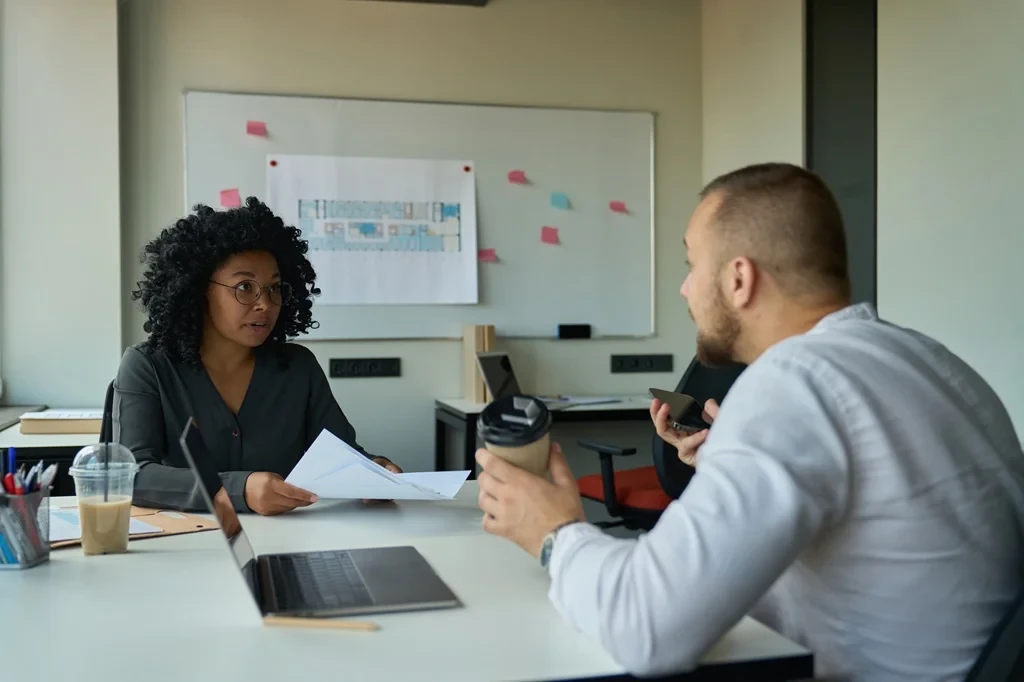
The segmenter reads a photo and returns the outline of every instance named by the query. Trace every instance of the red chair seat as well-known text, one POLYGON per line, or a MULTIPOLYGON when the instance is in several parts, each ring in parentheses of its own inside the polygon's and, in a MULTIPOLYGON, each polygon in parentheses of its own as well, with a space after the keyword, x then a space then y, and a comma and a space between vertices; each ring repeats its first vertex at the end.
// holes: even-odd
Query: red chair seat
MULTIPOLYGON (((654 466, 615 471, 616 499, 620 505, 641 510, 662 511, 673 501, 662 489, 654 466)), ((601 474, 593 474, 579 478, 577 482, 582 496, 599 502, 604 502, 603 486, 601 474)))

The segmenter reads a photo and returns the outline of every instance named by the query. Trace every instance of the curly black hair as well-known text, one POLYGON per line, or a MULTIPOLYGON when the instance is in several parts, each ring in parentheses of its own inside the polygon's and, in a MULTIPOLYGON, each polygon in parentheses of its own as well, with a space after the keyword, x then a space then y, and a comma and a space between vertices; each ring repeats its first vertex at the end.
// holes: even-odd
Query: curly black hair
POLYGON ((145 246, 140 258, 145 267, 143 278, 132 293, 132 300, 139 301, 148 318, 143 328, 149 335, 145 348, 164 351, 172 358, 188 366, 199 367, 208 285, 214 271, 231 256, 245 251, 266 251, 277 259, 282 280, 292 286, 292 295, 282 306, 278 320, 267 342, 281 345, 287 340, 318 326, 312 318, 312 297, 321 293, 314 285, 315 272, 305 255, 308 249, 308 242, 300 238, 301 230, 287 225, 256 197, 248 197, 243 207, 220 211, 203 204, 196 205, 190 215, 178 220, 145 246))

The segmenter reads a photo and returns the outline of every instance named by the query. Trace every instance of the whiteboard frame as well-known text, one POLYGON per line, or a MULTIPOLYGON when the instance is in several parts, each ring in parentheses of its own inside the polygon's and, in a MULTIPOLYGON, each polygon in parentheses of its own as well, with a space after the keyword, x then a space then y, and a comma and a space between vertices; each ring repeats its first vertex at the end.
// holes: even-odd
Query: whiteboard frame
MULTIPOLYGON (((418 104, 508 109, 521 109, 574 112, 647 114, 650 118, 649 143, 650 231, 649 332, 632 335, 605 335, 590 337, 594 340, 632 340, 656 337, 656 248, 655 169, 656 163, 655 132, 658 113, 644 109, 610 109, 562 106, 522 105, 443 100, 426 100, 316 95, 239 90, 228 90, 201 88, 184 88, 181 95, 183 184, 184 216, 192 211, 188 198, 188 159, 187 96, 192 93, 197 93, 340 101, 384 103, 391 104, 418 104)), ((370 342, 393 341, 460 340, 461 336, 387 337, 334 338, 318 337, 308 338, 301 336, 296 338, 304 343, 323 342, 370 342)), ((502 337, 517 340, 558 340, 555 336, 527 335, 509 335, 502 337)))

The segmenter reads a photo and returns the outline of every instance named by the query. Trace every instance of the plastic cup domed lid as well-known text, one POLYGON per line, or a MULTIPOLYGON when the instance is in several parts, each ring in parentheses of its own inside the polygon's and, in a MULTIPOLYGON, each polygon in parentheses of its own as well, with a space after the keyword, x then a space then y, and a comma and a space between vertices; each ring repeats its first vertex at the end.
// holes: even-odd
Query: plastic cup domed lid
POLYGON ((117 443, 97 443, 86 446, 79 451, 69 469, 71 476, 89 478, 93 477, 100 478, 113 474, 119 475, 137 470, 138 466, 132 452, 124 445, 117 443))

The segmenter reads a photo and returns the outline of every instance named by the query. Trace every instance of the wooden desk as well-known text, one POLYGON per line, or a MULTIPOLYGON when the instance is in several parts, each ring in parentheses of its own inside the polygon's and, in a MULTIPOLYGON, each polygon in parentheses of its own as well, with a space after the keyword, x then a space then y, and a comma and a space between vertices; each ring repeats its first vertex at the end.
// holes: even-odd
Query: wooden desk
MULTIPOLYGON (((4 619, 0 619, 0 639, 6 652, 22 653, 5 657, 4 680, 74 679, 78 682, 177 682, 188 679, 265 681, 334 679, 469 682, 548 680, 631 680, 600 646, 564 622, 546 597, 550 580, 537 562, 512 544, 482 532, 474 482, 468 482, 453 502, 408 502, 378 507, 353 503, 325 502, 279 517, 242 516, 242 523, 258 553, 412 544, 418 549, 461 599, 461 609, 366 617, 381 626, 375 633, 265 627, 221 535, 217 531, 133 541, 126 555, 85 557, 78 548, 55 550, 47 564, 1 576, 4 619)), ((726 679, 789 680, 811 677, 812 654, 751 619, 744 619, 707 653, 695 674, 675 679, 722 680, 726 679)))
MULTIPOLYGON (((476 477, 475 451, 478 447, 476 423, 481 411, 486 407, 486 403, 476 403, 461 399, 436 399, 435 404, 435 470, 471 470, 471 479, 476 477), (462 436, 459 461, 451 462, 447 455, 449 429, 461 430, 462 436)), ((616 396, 618 402, 571 406, 567 409, 555 409, 551 412, 554 423, 598 421, 602 422, 650 420, 649 408, 651 400, 650 396, 616 396)))

